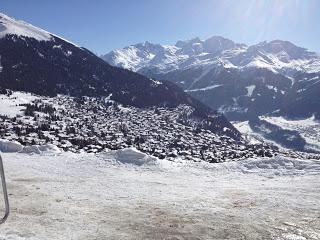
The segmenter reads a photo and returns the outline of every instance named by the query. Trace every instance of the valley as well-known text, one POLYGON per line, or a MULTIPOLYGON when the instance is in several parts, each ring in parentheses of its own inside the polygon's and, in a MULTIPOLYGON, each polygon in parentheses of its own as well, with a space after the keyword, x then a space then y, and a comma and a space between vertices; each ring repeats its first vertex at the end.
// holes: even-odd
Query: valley
MULTIPOLYGON (((79 9, 85 2, 57 1, 50 5, 50 11, 35 7, 30 0, 21 12, 21 3, 17 4, 19 14, 45 27, 50 23, 60 25, 52 28, 83 43, 94 43, 112 51, 99 57, 94 48, 90 50, 43 29, 0 13, 0 152, 4 167, 1 173, 2 187, 7 185, 10 205, 10 216, 0 227, 0 240, 87 239, 153 239, 183 240, 232 239, 319 240, 320 236, 320 61, 320 54, 284 40, 271 40, 248 45, 219 36, 213 36, 203 40, 198 37, 169 44, 140 43, 117 49, 111 47, 153 36, 166 42, 185 28, 174 29, 170 35, 159 37, 162 28, 155 28, 157 33, 152 35, 158 12, 169 21, 162 29, 174 26, 180 21, 173 21, 157 7, 148 12, 148 19, 141 13, 141 9, 163 1, 150 1, 146 4, 138 4, 134 1, 121 2, 101 1, 79 9), (152 23, 149 27, 129 26, 138 19, 142 25, 152 23), (61 30, 70 25, 74 27, 65 32, 61 30), (61 24, 63 16, 67 19, 61 24)), ((183 23, 198 16, 192 11, 182 17, 183 23)), ((249 14, 255 2, 251 1, 243 16, 249 14)), ((173 14, 181 14, 185 9, 180 7, 173 14)), ((205 7, 213 18, 213 8, 205 7)), ((0 211, 6 207, 0 198, 0 211)), ((181 1, 170 1, 170 11, 173 5, 181 1)), ((182 1, 186 4, 199 3, 195 1, 182 1)), ((223 24, 209 26, 215 29, 223 24)), ((227 13, 234 9, 228 5, 227 13)), ((238 1, 227 1, 232 5, 238 1)))

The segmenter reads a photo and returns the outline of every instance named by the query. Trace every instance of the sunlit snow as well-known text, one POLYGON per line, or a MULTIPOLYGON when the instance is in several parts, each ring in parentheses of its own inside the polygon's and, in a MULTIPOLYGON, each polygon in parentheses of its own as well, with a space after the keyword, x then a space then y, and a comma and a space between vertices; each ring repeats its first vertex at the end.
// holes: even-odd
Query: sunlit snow
POLYGON ((1 38, 8 34, 14 34, 18 36, 23 36, 32 38, 36 39, 40 41, 47 41, 52 40, 52 36, 47 32, 43 30, 33 26, 32 25, 22 21, 18 21, 5 15, 1 13, 0 14, 0 38, 1 38))
POLYGON ((151 158, 144 154, 130 150, 112 151, 99 154, 24 154, 12 153, 3 154, 11 206, 11 214, 7 222, 1 227, 0 239, 213 239, 238 239, 242 237, 246 239, 320 239, 320 225, 319 188, 320 162, 312 160, 297 160, 278 157, 273 159, 248 160, 218 164, 197 163, 178 161, 173 162, 151 158))

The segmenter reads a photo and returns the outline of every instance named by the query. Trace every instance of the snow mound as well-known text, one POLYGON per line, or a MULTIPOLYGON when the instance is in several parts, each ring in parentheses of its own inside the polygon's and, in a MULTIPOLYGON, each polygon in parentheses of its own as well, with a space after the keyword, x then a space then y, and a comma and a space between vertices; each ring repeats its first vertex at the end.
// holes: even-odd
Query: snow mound
POLYGON ((36 154, 40 154, 41 152, 38 147, 39 146, 33 145, 32 146, 28 146, 24 147, 22 151, 20 152, 22 153, 26 153, 30 154, 34 153, 36 154))
POLYGON ((10 141, 2 139, 0 139, 0 152, 20 152, 23 148, 23 146, 18 142, 14 141, 10 141))
POLYGON ((50 155, 52 154, 54 155, 62 152, 60 150, 57 146, 51 144, 47 144, 45 145, 40 145, 42 146, 37 145, 27 146, 22 149, 21 153, 34 154, 46 154, 50 155))
POLYGON ((5 15, 5 14, 0 13, 0 38, 4 37, 8 34, 12 34, 14 35, 28 37, 33 38, 39 41, 49 41, 53 39, 50 33, 49 33, 30 24, 26 23, 22 21, 18 21, 5 15))
POLYGON ((44 145, 38 146, 38 148, 41 152, 52 153, 61 153, 61 150, 56 146, 52 144, 48 144, 44 145))
POLYGON ((40 145, 24 146, 19 143, 19 142, 0 139, 0 152, 9 153, 17 152, 19 153, 38 154, 43 154, 54 155, 60 153, 61 153, 61 151, 57 146, 50 144, 43 145, 39 146, 40 145))
POLYGON ((154 165, 157 163, 158 159, 155 157, 153 157, 141 152, 135 148, 127 148, 125 149, 117 150, 115 154, 115 159, 119 162, 126 164, 130 164, 139 166, 146 165, 154 165))

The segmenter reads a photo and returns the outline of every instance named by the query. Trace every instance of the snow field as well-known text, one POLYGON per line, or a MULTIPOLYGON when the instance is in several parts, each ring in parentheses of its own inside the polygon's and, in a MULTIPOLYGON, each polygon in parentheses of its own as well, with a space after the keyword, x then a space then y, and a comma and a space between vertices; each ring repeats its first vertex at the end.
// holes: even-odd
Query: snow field
POLYGON ((262 119, 277 125, 284 129, 295 130, 299 132, 302 137, 306 140, 307 145, 307 149, 315 150, 316 151, 320 151, 320 122, 316 120, 315 120, 314 116, 309 118, 296 120, 288 120, 282 117, 270 117, 264 116, 266 117, 262 117, 262 119))
POLYGON ((320 168, 320 161, 286 159, 282 158, 250 160, 217 164, 183 162, 182 160, 173 162, 151 158, 133 148, 119 151, 108 151, 98 154, 74 154, 70 153, 50 154, 37 154, 7 153, 3 154, 11 205, 11 214, 7 223, 1 226, 0 239, 291 239, 320 239, 320 184, 319 180, 320 168))
POLYGON ((22 21, 16 21, 16 20, 5 15, 1 13, 0 14, 0 21, 1 19, 0 26, 0 38, 4 37, 7 34, 14 34, 18 36, 21 36, 33 38, 39 41, 48 41, 52 40, 51 34, 43 30, 33 26, 32 25, 22 21))
POLYGON ((4 115, 10 117, 14 117, 18 115, 23 115, 22 109, 23 110, 26 108, 23 106, 20 105, 22 104, 27 104, 39 98, 30 93, 20 92, 13 92, 12 95, 8 96, 6 95, 0 94, 0 115, 4 115))
MULTIPOLYGON (((316 152, 320 152, 320 122, 313 117, 308 118, 304 119, 294 120, 289 120, 282 117, 260 116, 261 119, 278 126, 284 129, 297 131, 304 138, 306 142, 305 150, 311 150, 316 152)), ((240 132, 248 137, 253 142, 257 142, 261 141, 270 142, 275 145, 282 147, 278 144, 270 140, 265 139, 262 135, 253 131, 249 125, 248 121, 241 122, 233 122, 233 124, 240 132)))

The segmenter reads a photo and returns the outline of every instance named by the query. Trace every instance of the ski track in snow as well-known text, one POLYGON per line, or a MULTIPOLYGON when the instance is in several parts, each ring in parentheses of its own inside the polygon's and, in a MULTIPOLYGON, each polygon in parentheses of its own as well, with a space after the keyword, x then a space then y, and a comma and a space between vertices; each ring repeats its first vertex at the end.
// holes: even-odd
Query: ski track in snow
POLYGON ((166 239, 320 239, 320 165, 320 161, 284 159, 280 157, 273 159, 249 160, 217 164, 160 161, 132 151, 117 152, 96 154, 79 154, 63 153, 57 156, 35 154, 31 155, 15 153, 2 154, 4 160, 11 206, 11 214, 7 222, 0 226, 0 239, 166 239))

